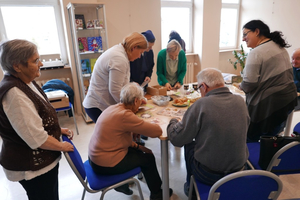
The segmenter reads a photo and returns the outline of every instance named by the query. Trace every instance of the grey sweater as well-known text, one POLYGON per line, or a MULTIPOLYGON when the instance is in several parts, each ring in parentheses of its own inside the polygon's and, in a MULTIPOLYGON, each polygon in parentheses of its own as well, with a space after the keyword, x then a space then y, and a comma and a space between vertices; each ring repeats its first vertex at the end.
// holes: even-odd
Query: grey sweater
POLYGON ((244 71, 244 75, 243 80, 240 86, 242 90, 246 93, 246 100, 251 121, 248 132, 248 139, 258 139, 260 135, 273 133, 274 129, 287 119, 288 114, 297 104, 297 95, 296 87, 293 80, 293 70, 290 61, 289 54, 285 48, 280 48, 274 41, 269 41, 258 46, 249 53, 244 71))
POLYGON ((177 119, 172 119, 169 124, 167 129, 168 137, 173 145, 180 147, 191 142, 195 139, 196 144, 194 158, 203 165, 214 171, 227 172, 237 169, 245 164, 248 158, 248 151, 246 143, 247 130, 250 121, 246 105, 242 97, 232 94, 227 87, 221 87, 213 90, 207 93, 206 96, 199 99, 189 108, 183 117, 182 121, 178 123, 177 119))

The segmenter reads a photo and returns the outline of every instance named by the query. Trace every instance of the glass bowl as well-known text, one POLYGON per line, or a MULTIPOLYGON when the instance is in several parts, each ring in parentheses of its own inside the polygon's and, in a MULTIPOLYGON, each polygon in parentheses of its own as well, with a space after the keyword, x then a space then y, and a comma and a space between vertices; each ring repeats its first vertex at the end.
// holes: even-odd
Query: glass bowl
POLYGON ((168 105, 169 101, 170 101, 170 97, 169 96, 155 95, 156 96, 152 96, 151 98, 154 103, 160 106, 164 106, 168 105))

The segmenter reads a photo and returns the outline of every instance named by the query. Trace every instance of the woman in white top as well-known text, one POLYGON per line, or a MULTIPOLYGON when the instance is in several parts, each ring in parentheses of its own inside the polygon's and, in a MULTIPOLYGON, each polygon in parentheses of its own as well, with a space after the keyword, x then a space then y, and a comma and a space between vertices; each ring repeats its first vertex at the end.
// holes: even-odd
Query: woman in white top
POLYGON ((120 94, 121 88, 125 85, 130 82, 130 61, 134 61, 135 59, 140 58, 141 54, 147 49, 148 43, 145 37, 139 33, 135 32, 124 38, 123 42, 119 44, 112 47, 103 53, 96 61, 87 94, 83 102, 84 107, 86 112, 95 123, 99 116, 106 108, 119 102, 120 102, 120 94))
POLYGON ((60 128, 55 110, 51 105, 42 89, 36 83, 34 79, 40 76, 40 67, 43 66, 40 60, 36 45, 25 40, 21 40, 15 39, 0 44, 0 64, 5 75, 0 84, 0 100, 1 104, 0 111, 0 135, 3 140, 2 149, 0 153, 0 162, 9 181, 18 181, 26 191, 27 195, 30 200, 36 200, 40 199, 47 200, 58 200, 58 165, 61 155, 61 151, 73 151, 73 146, 69 143, 60 141, 61 134, 67 135, 72 137, 73 132, 66 128, 60 128))

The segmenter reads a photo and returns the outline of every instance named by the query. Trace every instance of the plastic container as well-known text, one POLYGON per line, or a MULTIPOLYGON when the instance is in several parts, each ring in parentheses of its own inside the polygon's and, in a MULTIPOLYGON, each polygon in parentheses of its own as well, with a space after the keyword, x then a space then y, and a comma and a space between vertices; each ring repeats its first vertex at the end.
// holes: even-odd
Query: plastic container
POLYGON ((152 96, 151 98, 154 103, 160 106, 164 106, 168 105, 169 101, 170 101, 170 97, 169 96, 155 95, 156 96, 152 96))

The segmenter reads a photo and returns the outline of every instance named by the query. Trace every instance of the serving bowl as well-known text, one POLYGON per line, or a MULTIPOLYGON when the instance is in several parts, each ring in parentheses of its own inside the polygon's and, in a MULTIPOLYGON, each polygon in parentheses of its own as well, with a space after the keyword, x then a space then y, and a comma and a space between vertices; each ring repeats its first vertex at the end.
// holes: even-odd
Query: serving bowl
POLYGON ((169 101, 170 101, 170 97, 168 96, 158 95, 154 95, 156 96, 152 96, 151 98, 154 103, 160 106, 164 106, 168 105, 169 101))

